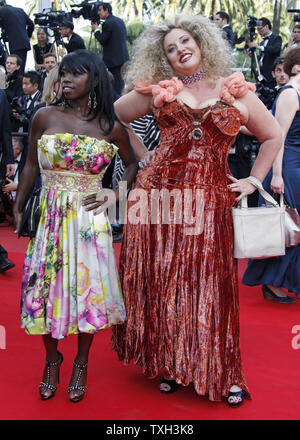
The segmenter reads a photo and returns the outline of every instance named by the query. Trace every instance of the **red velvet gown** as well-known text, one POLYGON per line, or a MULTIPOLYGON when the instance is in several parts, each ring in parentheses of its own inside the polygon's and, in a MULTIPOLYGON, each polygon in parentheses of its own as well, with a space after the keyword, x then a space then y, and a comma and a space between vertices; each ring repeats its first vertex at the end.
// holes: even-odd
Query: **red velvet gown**
MULTIPOLYGON (((114 326, 111 343, 119 358, 127 364, 133 359, 147 377, 153 378, 160 374, 168 378, 175 378, 178 384, 186 386, 192 382, 198 395, 208 395, 210 400, 218 401, 227 396, 232 384, 239 385, 250 399, 242 368, 239 341, 239 319, 237 263, 233 256, 233 231, 231 211, 236 194, 229 192, 227 186, 230 182, 226 174, 230 174, 227 162, 227 155, 243 121, 238 109, 220 100, 214 105, 194 111, 177 99, 154 110, 161 133, 161 143, 150 164, 139 172, 135 188, 148 191, 148 224, 125 224, 120 257, 120 275, 128 318, 125 324, 114 326), (201 189, 204 197, 204 228, 202 234, 187 236, 184 224, 151 224, 151 189, 201 189)), ((128 211, 135 204, 128 202, 128 211)))

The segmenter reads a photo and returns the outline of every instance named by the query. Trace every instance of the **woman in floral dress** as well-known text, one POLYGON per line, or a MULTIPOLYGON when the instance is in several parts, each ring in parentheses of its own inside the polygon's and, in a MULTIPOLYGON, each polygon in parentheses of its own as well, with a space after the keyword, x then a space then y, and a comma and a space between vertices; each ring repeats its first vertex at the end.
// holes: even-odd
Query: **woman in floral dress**
MULTIPOLYGON (((68 390, 70 400, 76 402, 83 398, 86 388, 86 379, 89 350, 95 333, 112 325, 125 322, 126 316, 112 244, 111 229, 106 213, 101 207, 103 202, 95 201, 93 208, 98 208, 98 216, 82 205, 82 197, 101 188, 101 180, 117 149, 126 167, 123 179, 130 185, 136 174, 136 158, 129 142, 127 132, 115 117, 109 83, 105 67, 98 56, 85 50, 80 50, 65 56, 60 64, 59 71, 63 93, 62 99, 55 105, 39 110, 33 120, 30 138, 30 150, 20 183, 15 206, 16 225, 19 229, 23 206, 36 178, 40 172, 42 179, 42 188, 40 200, 40 220, 36 235, 29 243, 25 259, 22 287, 21 308, 22 327, 31 335, 42 335, 46 351, 46 364, 42 381, 40 385, 40 396, 44 401, 54 396, 59 378, 59 369, 64 357, 58 350, 58 340, 73 334, 78 334, 78 349, 68 390)), ((118 190, 114 192, 118 200, 118 190)))

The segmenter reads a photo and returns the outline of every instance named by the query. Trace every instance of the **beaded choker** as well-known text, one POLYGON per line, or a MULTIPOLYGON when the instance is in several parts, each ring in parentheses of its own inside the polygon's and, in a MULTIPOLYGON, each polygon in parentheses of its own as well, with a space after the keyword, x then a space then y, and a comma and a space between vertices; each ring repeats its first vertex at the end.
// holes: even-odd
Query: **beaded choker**
POLYGON ((205 78, 206 76, 206 72, 202 70, 199 70, 199 71, 191 75, 183 76, 179 76, 179 79, 186 85, 194 83, 199 81, 205 78))

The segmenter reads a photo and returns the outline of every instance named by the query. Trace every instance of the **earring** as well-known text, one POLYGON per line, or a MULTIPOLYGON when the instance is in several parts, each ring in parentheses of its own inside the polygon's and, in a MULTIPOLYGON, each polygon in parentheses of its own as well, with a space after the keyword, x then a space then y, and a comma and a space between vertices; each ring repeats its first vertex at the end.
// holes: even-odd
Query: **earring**
POLYGON ((89 97, 88 104, 89 108, 91 111, 95 109, 96 109, 97 105, 97 101, 95 95, 93 96, 90 95, 89 97))

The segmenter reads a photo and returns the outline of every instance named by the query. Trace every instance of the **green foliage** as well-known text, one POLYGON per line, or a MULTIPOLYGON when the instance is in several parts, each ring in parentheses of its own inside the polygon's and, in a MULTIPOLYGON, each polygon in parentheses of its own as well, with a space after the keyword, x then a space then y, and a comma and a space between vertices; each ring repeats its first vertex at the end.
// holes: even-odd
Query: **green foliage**
MULTIPOLYGON (((118 16, 125 20, 127 24, 128 40, 129 51, 131 51, 132 44, 135 38, 142 32, 146 25, 168 17, 176 13, 183 12, 200 13, 206 16, 214 15, 219 10, 224 10, 231 16, 231 24, 237 40, 243 40, 247 37, 248 31, 247 18, 248 14, 256 16, 258 18, 264 16, 268 18, 273 22, 274 8, 275 4, 281 5, 280 32, 284 45, 289 39, 291 30, 293 26, 293 14, 286 13, 288 8, 297 8, 298 0, 111 0, 114 15, 118 16)), ((75 3, 80 3, 79 0, 74 1, 68 0, 55 0, 56 8, 68 11, 71 9, 70 4, 75 3)), ((24 9, 31 15, 38 11, 38 0, 26 0, 24 9)), ((241 42, 236 47, 240 50, 244 48, 245 42, 241 42)), ((95 45, 91 42, 90 49, 96 51, 95 45)))
POLYGON ((135 39, 142 33, 145 28, 145 25, 142 23, 138 21, 137 21, 130 23, 126 26, 127 30, 127 44, 130 58, 132 55, 132 45, 135 39))

